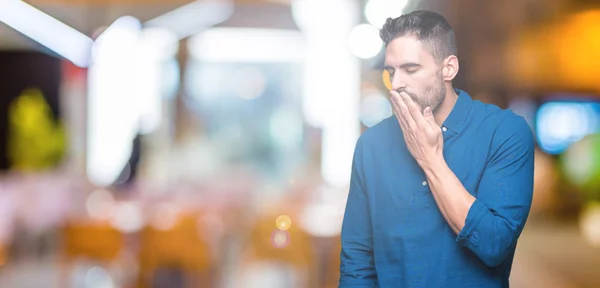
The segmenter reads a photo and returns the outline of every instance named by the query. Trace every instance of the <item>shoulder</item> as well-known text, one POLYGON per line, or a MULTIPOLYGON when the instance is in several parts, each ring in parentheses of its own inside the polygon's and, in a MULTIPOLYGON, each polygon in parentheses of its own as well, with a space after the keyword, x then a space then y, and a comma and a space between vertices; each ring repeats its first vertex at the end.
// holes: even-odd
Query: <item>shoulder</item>
POLYGON ((382 145, 385 145, 392 142, 397 143, 392 139, 396 139, 401 134, 401 130, 395 116, 391 115, 390 117, 386 118, 380 122, 365 130, 359 137, 357 145, 364 148, 368 148, 372 149, 382 145))
POLYGON ((516 149, 525 152, 534 151, 535 141, 532 129, 524 118, 509 109, 503 109, 495 105, 485 103, 478 101, 474 101, 473 106, 476 117, 484 126, 483 128, 491 132, 491 146, 492 150, 503 150, 508 149, 512 150, 516 149))

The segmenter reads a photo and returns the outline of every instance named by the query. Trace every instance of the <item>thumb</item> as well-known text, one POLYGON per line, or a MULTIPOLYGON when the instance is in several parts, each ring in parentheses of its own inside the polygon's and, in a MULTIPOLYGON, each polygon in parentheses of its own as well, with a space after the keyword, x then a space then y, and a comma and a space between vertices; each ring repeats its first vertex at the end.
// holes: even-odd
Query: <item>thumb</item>
POLYGON ((431 107, 426 107, 423 113, 425 120, 431 124, 436 125, 437 127, 435 120, 431 107))

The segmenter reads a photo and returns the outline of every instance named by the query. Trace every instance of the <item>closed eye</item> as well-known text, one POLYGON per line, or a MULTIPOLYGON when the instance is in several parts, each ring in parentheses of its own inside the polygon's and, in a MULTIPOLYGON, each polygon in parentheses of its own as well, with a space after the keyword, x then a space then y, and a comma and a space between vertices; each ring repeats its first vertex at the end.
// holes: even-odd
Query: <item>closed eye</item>
POLYGON ((407 74, 412 74, 418 71, 420 67, 422 67, 423 66, 417 63, 405 63, 401 65, 400 64, 400 68, 405 70, 407 74))

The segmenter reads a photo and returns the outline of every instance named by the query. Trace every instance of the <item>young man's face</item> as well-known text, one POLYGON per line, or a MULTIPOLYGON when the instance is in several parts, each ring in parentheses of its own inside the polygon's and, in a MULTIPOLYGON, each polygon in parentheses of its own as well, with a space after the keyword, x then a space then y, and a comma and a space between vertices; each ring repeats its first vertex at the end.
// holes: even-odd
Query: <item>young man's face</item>
POLYGON ((421 110, 429 106, 435 112, 445 98, 445 89, 441 66, 438 65, 432 55, 416 37, 409 35, 399 37, 388 43, 385 56, 385 69, 389 72, 392 89, 399 92, 404 91, 408 93, 416 104, 420 106, 421 110))

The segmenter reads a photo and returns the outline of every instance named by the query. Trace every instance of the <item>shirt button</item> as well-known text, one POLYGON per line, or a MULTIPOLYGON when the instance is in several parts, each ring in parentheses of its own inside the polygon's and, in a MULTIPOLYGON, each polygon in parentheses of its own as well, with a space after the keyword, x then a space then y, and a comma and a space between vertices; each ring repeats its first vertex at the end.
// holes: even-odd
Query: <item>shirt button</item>
POLYGON ((442 127, 442 131, 446 132, 447 131, 447 127, 443 126, 445 127, 442 127))
POLYGON ((422 184, 423 186, 427 186, 427 181, 423 181, 422 184))

